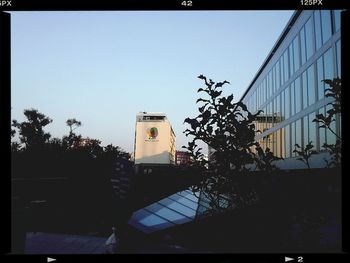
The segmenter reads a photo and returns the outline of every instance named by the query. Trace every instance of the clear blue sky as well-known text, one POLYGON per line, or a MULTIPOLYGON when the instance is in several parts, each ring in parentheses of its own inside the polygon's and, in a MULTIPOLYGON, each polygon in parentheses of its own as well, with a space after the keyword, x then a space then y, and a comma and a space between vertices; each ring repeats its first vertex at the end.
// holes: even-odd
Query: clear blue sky
POLYGON ((240 98, 272 48, 294 11, 203 11, 189 12, 173 11, 133 12, 12 12, 11 30, 12 82, 12 119, 24 120, 23 109, 35 108, 54 120, 46 129, 54 137, 61 137, 69 132, 65 122, 68 118, 76 118, 84 124, 76 131, 86 137, 100 139, 104 146, 110 143, 117 145, 129 152, 133 152, 135 118, 138 111, 154 111, 166 113, 175 131, 178 150, 189 141, 182 132, 188 127, 182 123, 186 117, 194 117, 198 114, 195 102, 198 97, 196 90, 202 86, 202 81, 196 77, 201 73, 216 81, 228 80, 232 85, 226 85, 226 95, 233 93, 236 100, 240 98))

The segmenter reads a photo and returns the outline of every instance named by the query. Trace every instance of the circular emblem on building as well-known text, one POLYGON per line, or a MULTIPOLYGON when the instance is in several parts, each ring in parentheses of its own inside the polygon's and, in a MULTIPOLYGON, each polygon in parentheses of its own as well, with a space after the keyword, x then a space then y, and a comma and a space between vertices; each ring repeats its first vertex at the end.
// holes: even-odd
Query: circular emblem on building
POLYGON ((147 131, 148 140, 149 139, 156 139, 158 135, 158 129, 155 127, 151 127, 153 128, 149 128, 147 131))

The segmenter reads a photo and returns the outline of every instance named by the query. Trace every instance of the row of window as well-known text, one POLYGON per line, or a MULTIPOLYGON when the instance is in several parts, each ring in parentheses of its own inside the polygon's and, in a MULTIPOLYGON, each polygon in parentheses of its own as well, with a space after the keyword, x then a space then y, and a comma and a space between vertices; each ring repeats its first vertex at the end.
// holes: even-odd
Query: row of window
POLYGON ((293 116, 317 101, 323 99, 325 95, 325 85, 322 80, 327 79, 331 79, 335 77, 335 68, 339 73, 340 69, 340 39, 336 45, 336 59, 334 59, 332 48, 328 49, 323 55, 319 57, 315 63, 311 65, 297 78, 288 86, 283 90, 277 94, 271 102, 261 109, 264 111, 258 116, 256 123, 256 130, 260 130, 262 132, 287 119, 293 116))
MULTIPOLYGON (((278 91, 311 56, 324 44, 330 39, 330 37, 340 29, 340 11, 338 10, 331 11, 327 10, 316 10, 301 29, 270 71, 257 87, 253 93, 245 102, 251 112, 255 112, 268 100, 275 95, 278 91)), ((340 43, 337 49, 340 49, 340 43)))
MULTIPOLYGON (((259 143, 265 151, 267 147, 273 152, 275 156, 280 157, 287 158, 296 156, 296 153, 293 153, 296 144, 304 148, 311 141, 315 150, 324 150, 323 146, 324 143, 331 144, 335 144, 337 137, 329 129, 319 128, 318 124, 312 121, 316 118, 316 114, 321 114, 322 112, 325 116, 325 111, 329 109, 330 106, 326 106, 321 108, 317 111, 303 117, 264 137, 258 140, 259 143)), ((331 129, 339 135, 340 133, 340 128, 335 123, 340 123, 339 116, 337 116, 337 121, 332 123, 331 129)))

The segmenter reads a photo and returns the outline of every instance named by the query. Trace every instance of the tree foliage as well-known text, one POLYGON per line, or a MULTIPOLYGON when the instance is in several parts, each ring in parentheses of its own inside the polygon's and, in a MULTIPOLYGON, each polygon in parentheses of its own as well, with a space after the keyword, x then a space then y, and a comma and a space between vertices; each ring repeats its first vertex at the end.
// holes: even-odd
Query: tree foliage
POLYGON ((39 176, 40 173, 45 177, 55 173, 56 176, 73 177, 77 175, 76 171, 81 167, 90 165, 89 160, 96 159, 100 159, 99 163, 113 162, 118 157, 128 158, 128 154, 119 147, 111 144, 105 147, 101 146, 101 141, 97 139, 87 138, 82 138, 81 134, 76 134, 75 130, 83 124, 75 118, 67 119, 66 124, 69 128, 69 133, 61 138, 51 138, 51 134, 44 130, 53 120, 35 109, 25 109, 24 113, 26 120, 22 122, 15 120, 12 121, 11 137, 12 136, 11 148, 14 155, 14 160, 19 162, 21 159, 28 164, 23 166, 32 167, 24 170, 17 168, 18 173, 14 175, 22 177, 39 176), (50 165, 60 162, 58 170, 53 171, 50 165), (16 131, 18 129, 19 138, 20 142, 15 141, 16 131), (66 171, 59 176, 59 171, 66 171))
POLYGON ((311 141, 304 147, 306 148, 302 148, 300 145, 296 144, 295 145, 295 150, 294 148, 293 152, 297 153, 299 157, 296 159, 302 161, 310 170, 310 165, 309 160, 311 157, 313 155, 317 153, 315 150, 312 150, 314 146, 312 143, 312 141, 311 141))
POLYGON ((322 81, 331 86, 325 90, 326 94, 324 95, 328 98, 330 98, 333 100, 327 104, 332 106, 328 111, 327 109, 326 115, 321 114, 317 114, 315 119, 312 121, 318 123, 319 127, 320 128, 329 130, 336 138, 336 144, 328 144, 326 143, 322 146, 331 153, 331 157, 329 161, 325 160, 328 167, 335 166, 339 166, 341 162, 341 158, 342 140, 340 135, 335 132, 332 128, 332 123, 336 122, 336 117, 341 115, 341 78, 336 78, 332 79, 326 79, 322 81))
POLYGON ((267 147, 265 151, 262 149, 260 145, 259 144, 256 148, 256 159, 255 157, 256 168, 261 171, 272 172, 270 171, 276 170, 278 169, 274 162, 280 160, 284 160, 283 158, 274 156, 273 152, 267 147))
POLYGON ((244 187, 236 182, 235 176, 252 170, 249 166, 254 166, 257 162, 260 169, 272 170, 275 167, 270 163, 276 159, 271 152, 261 153, 261 149, 259 145, 255 140, 255 126, 254 122, 258 115, 263 111, 258 111, 255 115, 249 112, 246 105, 242 102, 233 102, 233 94, 226 96, 221 95, 225 84, 230 84, 228 81, 216 82, 201 75, 197 77, 204 81, 204 88, 199 88, 197 92, 204 95, 197 100, 199 114, 194 118, 186 118, 184 122, 191 126, 184 131, 186 136, 190 136, 193 140, 186 146, 182 146, 190 153, 194 160, 194 166, 202 170, 203 180, 192 188, 194 192, 201 191, 207 195, 214 210, 226 209, 228 207, 222 203, 223 198, 231 200, 235 207, 250 204, 252 200, 256 200, 256 192, 248 187, 244 187), (202 150, 197 144, 198 141, 202 141, 214 150, 210 162, 204 160, 202 150), (258 147, 256 152, 253 150, 258 147))
POLYGON ((21 144, 24 144, 26 148, 35 148, 43 146, 44 144, 48 142, 51 136, 50 133, 46 133, 43 128, 52 122, 50 118, 39 112, 35 109, 28 109, 24 110, 24 114, 27 119, 28 120, 20 123, 16 120, 12 120, 12 126, 18 129, 19 133, 19 137, 21 144))

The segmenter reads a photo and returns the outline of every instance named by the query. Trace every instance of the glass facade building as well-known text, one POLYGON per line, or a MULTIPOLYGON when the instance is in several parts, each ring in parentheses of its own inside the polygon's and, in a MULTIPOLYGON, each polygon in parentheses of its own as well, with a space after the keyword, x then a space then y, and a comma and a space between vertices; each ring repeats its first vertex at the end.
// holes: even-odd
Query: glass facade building
MULTIPOLYGON (((256 75, 241 99, 247 106, 250 112, 255 113, 262 109, 256 121, 256 128, 257 132, 256 139, 264 149, 269 148, 275 155, 286 159, 295 157, 294 145, 298 144, 303 147, 312 141, 314 149, 322 153, 324 143, 334 144, 337 137, 326 129, 319 129, 318 124, 313 121, 318 113, 326 113, 330 106, 331 98, 325 96, 325 89, 329 88, 321 81, 325 79, 341 78, 341 49, 340 10, 304 10, 302 11, 295 11, 278 40, 256 75)), ((333 129, 339 136, 341 131, 340 116, 337 116, 337 120, 333 124, 333 129)))

